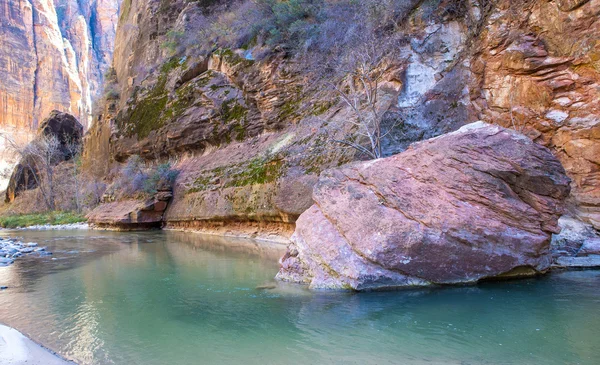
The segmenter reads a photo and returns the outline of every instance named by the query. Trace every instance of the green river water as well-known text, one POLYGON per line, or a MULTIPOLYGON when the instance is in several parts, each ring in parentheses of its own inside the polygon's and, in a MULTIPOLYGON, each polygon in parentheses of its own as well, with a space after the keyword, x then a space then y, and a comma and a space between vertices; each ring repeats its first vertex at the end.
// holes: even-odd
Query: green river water
POLYGON ((0 291, 0 322, 15 328, 65 357, 81 364, 153 365, 158 364, 555 364, 600 364, 600 271, 577 271, 557 273, 541 278, 519 281, 481 284, 477 286, 353 294, 349 293, 314 293, 297 286, 274 284, 273 278, 278 270, 277 260, 285 248, 275 245, 175 232, 120 233, 87 231, 75 232, 5 232, 0 235, 20 236, 26 242, 38 242, 54 253, 53 258, 26 258, 0 270, 0 284, 9 286, 8 290, 0 291))

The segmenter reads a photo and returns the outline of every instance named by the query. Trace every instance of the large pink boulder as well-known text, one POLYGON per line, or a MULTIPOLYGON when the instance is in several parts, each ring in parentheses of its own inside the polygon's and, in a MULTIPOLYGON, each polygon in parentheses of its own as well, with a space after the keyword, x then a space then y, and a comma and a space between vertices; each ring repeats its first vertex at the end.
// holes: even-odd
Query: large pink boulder
POLYGON ((550 244, 551 234, 559 231, 557 221, 563 210, 563 203, 569 192, 570 181, 560 163, 549 150, 511 130, 478 122, 464 127, 456 132, 415 144, 405 152, 389 158, 355 164, 323 173, 313 192, 315 204, 300 217, 288 251, 282 259, 278 279, 307 284, 312 288, 365 290, 438 284, 472 283, 489 278, 528 276, 544 272, 551 265, 550 244))

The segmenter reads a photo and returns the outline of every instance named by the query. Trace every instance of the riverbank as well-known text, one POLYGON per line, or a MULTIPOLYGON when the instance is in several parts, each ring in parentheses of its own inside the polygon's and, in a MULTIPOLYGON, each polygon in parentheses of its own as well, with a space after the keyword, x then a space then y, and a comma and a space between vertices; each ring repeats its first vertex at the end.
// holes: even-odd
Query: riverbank
POLYGON ((24 227, 15 228, 11 230, 23 231, 24 230, 38 230, 43 231, 48 230, 52 231, 61 230, 86 230, 90 228, 88 223, 82 222, 83 223, 61 224, 50 224, 36 225, 24 227))
POLYGON ((0 363, 4 365, 72 365, 76 363, 67 361, 61 358, 47 349, 39 345, 16 330, 12 328, 0 325, 0 363))
POLYGON ((21 228, 38 229, 42 227, 57 226, 74 226, 87 223, 87 219, 81 214, 70 212, 49 212, 47 213, 24 214, 14 215, 4 215, 0 216, 0 227, 10 229, 17 229, 21 228))

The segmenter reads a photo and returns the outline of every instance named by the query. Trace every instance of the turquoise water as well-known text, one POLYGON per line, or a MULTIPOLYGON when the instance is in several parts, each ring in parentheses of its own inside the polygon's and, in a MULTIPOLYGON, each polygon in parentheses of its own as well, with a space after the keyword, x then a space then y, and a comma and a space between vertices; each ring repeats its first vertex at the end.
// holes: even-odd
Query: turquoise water
POLYGON ((479 286, 380 293, 312 293, 294 286, 279 285, 272 289, 282 247, 175 232, 117 233, 91 232, 19 232, 26 242, 35 241, 50 248, 56 258, 29 258, 7 268, 0 268, 0 285, 8 285, 10 289, 0 292, 0 321, 16 328, 60 354, 81 364, 359 364, 600 364, 600 271, 582 271, 558 273, 539 279, 483 284, 479 286))

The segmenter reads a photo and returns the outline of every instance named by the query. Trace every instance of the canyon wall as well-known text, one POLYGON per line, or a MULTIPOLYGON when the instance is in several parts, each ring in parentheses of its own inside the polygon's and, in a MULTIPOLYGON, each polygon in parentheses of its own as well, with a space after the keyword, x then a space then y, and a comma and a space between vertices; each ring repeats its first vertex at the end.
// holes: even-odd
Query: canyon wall
MULTIPOLYGON (((0 0, 0 127, 2 134, 19 142, 30 138, 34 135, 39 123, 54 109, 74 114, 86 128, 91 121, 93 99, 102 91, 103 77, 111 63, 118 18, 120 0, 0 0)), ((3 150, 2 163, 8 165, 9 153, 3 150)))
MULTIPOLYGON (((215 47, 207 52, 193 52, 193 46, 201 40, 207 9, 202 2, 125 0, 122 9, 114 59, 119 96, 111 101, 88 136, 87 164, 98 168, 99 176, 108 174, 111 164, 123 163, 129 156, 140 155, 151 163, 171 159, 180 171, 172 201, 164 216, 167 226, 223 232, 246 230, 250 236, 265 232, 288 234, 298 216, 312 205, 311 191, 321 171, 366 157, 333 141, 353 137, 356 113, 333 92, 323 93, 312 88, 309 69, 319 66, 301 62, 277 45, 268 57, 256 61, 260 46, 252 42, 239 48, 215 47), (184 46, 180 51, 168 46, 175 40, 184 46)), ((554 152, 573 181, 568 213, 600 229, 600 142, 600 66, 599 62, 600 0, 504 1, 406 1, 401 15, 394 19, 393 28, 404 37, 388 58, 375 107, 394 127, 382 142, 385 156, 401 152, 413 142, 450 132, 478 119, 520 131, 554 152)))

